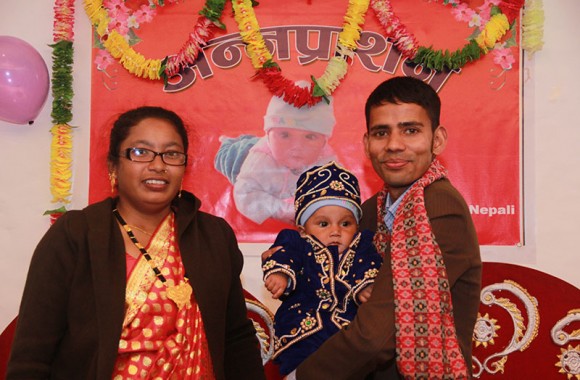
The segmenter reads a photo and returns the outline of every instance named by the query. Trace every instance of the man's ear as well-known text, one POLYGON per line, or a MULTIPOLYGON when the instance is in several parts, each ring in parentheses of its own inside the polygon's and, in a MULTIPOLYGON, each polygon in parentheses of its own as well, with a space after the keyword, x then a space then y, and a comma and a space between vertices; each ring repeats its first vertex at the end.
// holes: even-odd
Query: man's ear
POLYGON ((365 133, 363 137, 363 142, 365 155, 369 160, 370 158, 368 146, 369 142, 369 138, 368 133, 365 133))
POLYGON ((445 127, 440 125, 441 126, 438 126, 434 132, 433 140, 432 153, 435 155, 440 155, 444 150, 447 144, 447 131, 445 127))
POLYGON ((297 226, 298 232, 299 232, 301 237, 303 237, 308 234, 306 234, 304 226, 300 225, 297 226))

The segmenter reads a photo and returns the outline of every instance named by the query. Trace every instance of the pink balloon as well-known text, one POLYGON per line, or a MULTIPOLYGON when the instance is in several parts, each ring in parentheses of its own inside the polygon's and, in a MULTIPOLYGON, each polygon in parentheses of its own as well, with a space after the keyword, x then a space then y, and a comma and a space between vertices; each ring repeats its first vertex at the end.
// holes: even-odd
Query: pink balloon
POLYGON ((47 67, 41 55, 28 43, 15 37, 7 36, 0 36, 0 119, 15 124, 31 124, 40 112, 48 96, 49 82, 49 76, 47 67))

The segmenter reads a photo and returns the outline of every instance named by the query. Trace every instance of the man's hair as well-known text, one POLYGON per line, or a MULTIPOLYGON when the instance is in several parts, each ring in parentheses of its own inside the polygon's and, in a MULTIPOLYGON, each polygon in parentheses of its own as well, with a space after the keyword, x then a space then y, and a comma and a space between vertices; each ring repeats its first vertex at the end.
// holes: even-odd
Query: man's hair
POLYGON ((372 108, 389 103, 395 104, 410 103, 416 104, 422 107, 427 113, 431 121, 431 126, 433 131, 439 126, 440 118, 441 101, 437 93, 431 86, 420 80, 412 77, 394 77, 383 82, 373 90, 367 99, 365 106, 365 115, 367 131, 369 130, 370 114, 372 108))

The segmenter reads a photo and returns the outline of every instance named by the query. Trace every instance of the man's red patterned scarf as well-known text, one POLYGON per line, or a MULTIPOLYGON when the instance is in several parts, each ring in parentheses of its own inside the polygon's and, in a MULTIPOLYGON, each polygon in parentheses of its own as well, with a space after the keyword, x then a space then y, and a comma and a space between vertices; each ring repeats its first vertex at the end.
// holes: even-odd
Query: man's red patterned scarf
POLYGON ((378 251, 385 254, 389 240, 391 244, 391 263, 393 274, 397 356, 397 364, 399 371, 405 378, 420 379, 469 379, 468 370, 459 346, 454 323, 450 287, 442 254, 433 234, 425 207, 424 188, 437 180, 446 176, 446 170, 436 158, 425 174, 411 186, 404 196, 395 216, 392 235, 384 224, 386 196, 389 188, 385 185, 378 197, 378 217, 375 244, 378 251))

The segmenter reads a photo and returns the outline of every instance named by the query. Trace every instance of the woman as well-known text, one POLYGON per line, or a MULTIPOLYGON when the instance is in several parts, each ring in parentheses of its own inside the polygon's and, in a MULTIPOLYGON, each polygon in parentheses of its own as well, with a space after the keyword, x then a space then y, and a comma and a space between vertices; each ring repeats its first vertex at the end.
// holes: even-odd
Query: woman
POLYGON ((118 195, 78 211, 70 211, 57 220, 40 242, 33 256, 21 304, 17 329, 8 366, 7 378, 108 379, 263 379, 264 375, 255 330, 247 317, 244 298, 239 276, 243 262, 233 231, 223 219, 199 211, 200 201, 193 195, 181 189, 187 160, 188 138, 182 120, 173 112, 157 107, 141 107, 122 114, 114 124, 111 134, 108 158, 109 175, 118 195))

